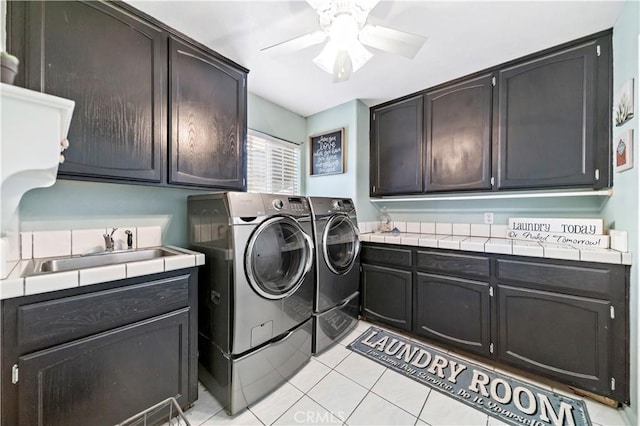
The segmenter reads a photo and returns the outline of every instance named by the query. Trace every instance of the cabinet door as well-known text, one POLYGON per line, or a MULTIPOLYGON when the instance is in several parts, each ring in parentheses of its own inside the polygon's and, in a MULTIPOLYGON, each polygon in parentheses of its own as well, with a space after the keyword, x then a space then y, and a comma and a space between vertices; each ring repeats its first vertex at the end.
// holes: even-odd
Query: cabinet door
POLYGON ((19 424, 24 425, 44 424, 65 426, 110 425, 118 423, 169 397, 175 397, 180 405, 185 405, 188 392, 188 371, 189 321, 188 308, 145 321, 20 357, 18 361, 19 371, 19 424))
POLYGON ((414 320, 414 333, 459 347, 465 350, 489 356, 490 352, 490 307, 489 284, 481 282, 418 272, 416 283, 416 298, 414 320))
POLYGON ((407 331, 411 331, 412 284, 412 272, 384 267, 362 264, 362 300, 364 316, 407 331))
POLYGON ((607 48, 603 43, 598 49, 599 41, 595 40, 517 64, 499 71, 498 134, 499 164, 499 189, 575 186, 603 186, 607 184, 609 151, 608 123, 611 119, 611 108, 602 108, 601 103, 608 103, 608 95, 601 93, 599 86, 610 87, 607 69, 609 65, 606 56, 597 56, 597 51, 607 48), (608 145, 604 152, 598 145, 608 145))
POLYGON ((606 396, 611 394, 609 365, 610 335, 610 305, 608 301, 557 293, 500 285, 498 289, 498 313, 499 319, 498 357, 502 360, 533 372, 542 374, 571 385, 606 396))
POLYGON ((492 75, 485 75, 474 79, 429 92, 425 96, 426 159, 424 172, 426 192, 483 189, 491 189, 491 145, 492 95, 493 91, 492 75))
POLYGON ((25 48, 26 86, 31 89, 71 99, 76 102, 68 137, 71 146, 64 152, 65 162, 58 167, 61 175, 160 182, 163 174, 162 162, 163 92, 167 56, 161 31, 113 5, 100 2, 46 2, 26 2, 28 24, 25 28, 16 23, 12 26, 15 35, 27 30, 25 48))
POLYGON ((170 110, 171 122, 170 172, 169 181, 175 183, 246 191, 246 74, 222 63, 219 59, 180 41, 172 38, 170 42, 170 110))
POLYGON ((423 192, 422 168, 423 148, 423 99, 421 95, 397 103, 372 110, 372 134, 370 150, 370 194, 374 196, 423 192))

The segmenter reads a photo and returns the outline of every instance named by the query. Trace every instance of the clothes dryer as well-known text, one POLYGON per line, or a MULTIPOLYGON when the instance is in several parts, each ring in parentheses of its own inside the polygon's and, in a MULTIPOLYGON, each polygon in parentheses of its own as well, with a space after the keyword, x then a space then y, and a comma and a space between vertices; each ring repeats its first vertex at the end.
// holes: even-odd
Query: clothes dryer
POLYGON ((188 202, 191 248, 205 254, 205 265, 199 280, 199 378, 230 414, 234 414, 267 394, 293 374, 309 360, 311 351, 314 254, 310 208, 306 198, 263 194, 230 192, 218 194, 190 196, 188 202))
POLYGON ((314 306, 313 318, 314 322, 313 353, 317 354, 328 348, 354 328, 357 323, 360 298, 359 293, 360 271, 359 256, 360 244, 355 207, 351 199, 324 197, 308 197, 312 214, 316 259, 314 306))

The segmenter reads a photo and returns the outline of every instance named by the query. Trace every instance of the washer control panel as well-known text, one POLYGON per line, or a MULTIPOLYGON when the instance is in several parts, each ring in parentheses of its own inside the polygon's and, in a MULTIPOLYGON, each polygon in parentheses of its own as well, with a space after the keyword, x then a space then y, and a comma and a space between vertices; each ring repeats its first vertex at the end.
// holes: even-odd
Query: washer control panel
POLYGON ((265 208, 267 209, 267 214, 290 214, 298 216, 299 215, 310 215, 310 209, 308 201, 305 197, 298 197, 273 194, 262 194, 264 201, 265 208))

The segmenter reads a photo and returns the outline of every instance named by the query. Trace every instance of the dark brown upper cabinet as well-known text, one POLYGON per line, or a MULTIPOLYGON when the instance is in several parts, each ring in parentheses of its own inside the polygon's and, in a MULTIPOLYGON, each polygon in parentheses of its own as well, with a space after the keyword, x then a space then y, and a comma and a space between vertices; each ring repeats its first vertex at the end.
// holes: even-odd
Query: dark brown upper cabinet
POLYGON ((426 157, 424 174, 426 192, 462 190, 479 190, 491 188, 491 144, 492 96, 493 92, 492 75, 488 74, 427 92, 425 96, 425 131, 426 157))
POLYGON ((170 38, 171 143, 170 182, 242 190, 246 189, 246 157, 245 153, 246 125, 246 74, 224 64, 213 57, 178 40, 170 38))
POLYGON ((498 73, 499 100, 497 109, 498 119, 497 143, 499 156, 498 183, 500 189, 540 188, 553 187, 601 187, 609 185, 609 157, 608 153, 611 115, 609 106, 610 80, 610 38, 600 38, 548 53, 532 59, 503 68, 498 73))
POLYGON ((506 63, 423 91, 409 97, 387 102, 371 108, 370 196, 466 191, 558 189, 563 188, 601 188, 612 186, 611 157, 612 60, 611 51, 611 31, 606 31, 506 63), (422 107, 425 113, 422 120, 416 115, 422 107))
POLYGON ((74 179, 242 190, 246 190, 246 80, 247 70, 122 2, 47 1, 43 2, 8 2, 9 48, 24 61, 16 83, 31 89, 75 100, 76 104, 69 134, 70 147, 64 152, 65 161, 59 168, 59 176, 74 179))
POLYGON ((65 162, 58 167, 60 175, 116 178, 155 182, 162 181, 162 103, 166 54, 160 29, 106 3, 94 2, 48 2, 26 2, 12 7, 26 7, 25 74, 27 88, 74 100, 76 104, 68 136, 71 146, 64 152, 65 162))
POLYGON ((371 114, 370 176, 370 195, 374 196, 419 193, 423 190, 422 160, 423 156, 423 97, 420 95, 372 109, 371 114))

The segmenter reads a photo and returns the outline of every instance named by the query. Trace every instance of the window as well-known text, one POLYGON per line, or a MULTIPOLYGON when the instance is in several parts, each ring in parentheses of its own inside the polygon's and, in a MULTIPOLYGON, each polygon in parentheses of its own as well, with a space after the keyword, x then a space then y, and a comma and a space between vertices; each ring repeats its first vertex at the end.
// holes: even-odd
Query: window
POLYGON ((300 194, 300 162, 301 150, 298 145, 257 132, 249 129, 248 135, 247 154, 248 159, 247 172, 247 192, 259 192, 298 195, 300 194))

